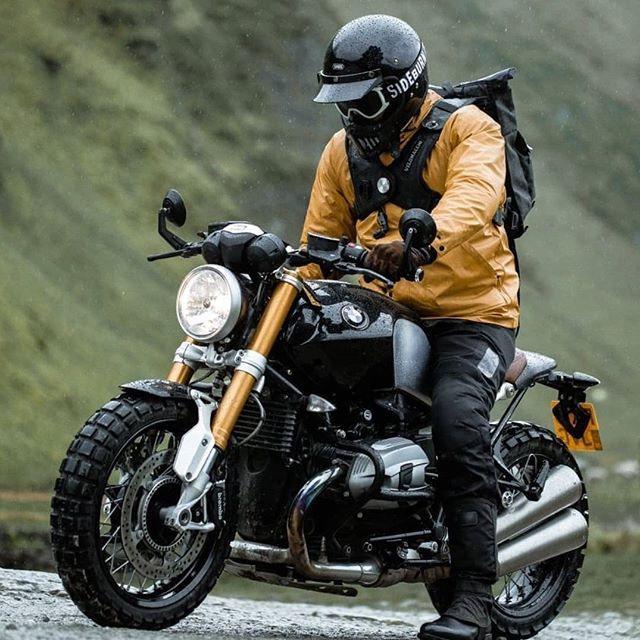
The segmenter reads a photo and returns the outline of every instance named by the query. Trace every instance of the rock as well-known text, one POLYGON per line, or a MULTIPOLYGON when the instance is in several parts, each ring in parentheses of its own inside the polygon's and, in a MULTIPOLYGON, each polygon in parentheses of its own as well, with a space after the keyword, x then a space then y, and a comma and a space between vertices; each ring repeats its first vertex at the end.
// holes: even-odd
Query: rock
POLYGON ((587 482, 594 482, 603 481, 607 479, 609 475, 609 471, 603 467, 594 466, 590 466, 584 470, 584 477, 587 482))
POLYGON ((619 463, 613 467, 613 472, 617 475, 621 476, 624 478, 629 480, 634 479, 640 477, 640 461, 636 460, 628 460, 619 463))

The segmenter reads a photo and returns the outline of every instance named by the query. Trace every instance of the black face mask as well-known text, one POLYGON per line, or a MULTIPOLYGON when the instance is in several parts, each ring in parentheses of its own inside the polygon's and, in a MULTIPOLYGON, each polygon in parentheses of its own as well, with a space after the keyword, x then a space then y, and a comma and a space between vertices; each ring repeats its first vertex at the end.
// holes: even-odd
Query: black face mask
POLYGON ((361 99, 356 101, 335 104, 341 115, 342 121, 346 134, 361 156, 368 159, 373 159, 384 152, 389 152, 396 158, 400 151, 400 135, 402 130, 419 110, 426 94, 426 82, 419 81, 413 89, 392 100, 387 100, 382 90, 374 90, 361 99))
POLYGON ((385 151, 393 152, 399 149, 400 126, 387 123, 382 123, 374 125, 359 125, 352 122, 343 117, 342 119, 346 134, 350 141, 355 147, 361 156, 372 160, 385 151))

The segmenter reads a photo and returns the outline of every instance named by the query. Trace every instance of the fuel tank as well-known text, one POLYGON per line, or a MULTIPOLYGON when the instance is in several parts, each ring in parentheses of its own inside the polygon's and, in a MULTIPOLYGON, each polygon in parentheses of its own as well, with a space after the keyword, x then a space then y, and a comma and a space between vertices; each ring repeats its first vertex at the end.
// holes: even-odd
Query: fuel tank
POLYGON ((423 392, 430 350, 429 343, 417 314, 388 297, 357 285, 339 281, 325 280, 312 280, 305 282, 312 301, 302 296, 293 310, 283 331, 283 346, 296 370, 318 387, 335 390, 337 385, 346 391, 385 389, 396 389, 423 392))

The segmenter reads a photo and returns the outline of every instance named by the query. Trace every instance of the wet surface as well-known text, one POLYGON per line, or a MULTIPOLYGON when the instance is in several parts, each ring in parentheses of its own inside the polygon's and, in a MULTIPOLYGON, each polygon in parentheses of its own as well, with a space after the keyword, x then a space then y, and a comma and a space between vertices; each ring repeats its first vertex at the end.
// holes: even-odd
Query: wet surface
MULTIPOLYGON (((77 610, 64 591, 57 576, 46 573, 0 569, 0 640, 34 639, 51 640, 66 640, 76 638, 86 640, 157 640, 163 636, 177 640, 208 637, 223 640, 287 638, 291 640, 349 639, 366 640, 395 638, 401 640, 414 638, 418 625, 434 615, 404 606, 376 609, 366 606, 326 606, 235 598, 208 597, 198 609, 180 624, 161 632, 99 628, 77 610)), ((547 629, 536 636, 542 640, 584 640, 630 638, 640 638, 640 618, 616 613, 601 613, 596 615, 562 616, 547 629)))

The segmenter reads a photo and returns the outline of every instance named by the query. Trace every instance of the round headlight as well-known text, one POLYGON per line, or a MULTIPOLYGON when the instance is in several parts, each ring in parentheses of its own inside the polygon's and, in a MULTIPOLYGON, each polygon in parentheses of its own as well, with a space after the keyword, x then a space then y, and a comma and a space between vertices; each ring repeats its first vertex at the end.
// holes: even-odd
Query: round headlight
POLYGON ((243 303, 242 290, 235 275, 230 270, 218 265, 203 265, 194 269, 185 277, 178 292, 176 308, 179 324, 186 334, 199 342, 212 342, 224 338, 232 331, 241 315, 243 303))

